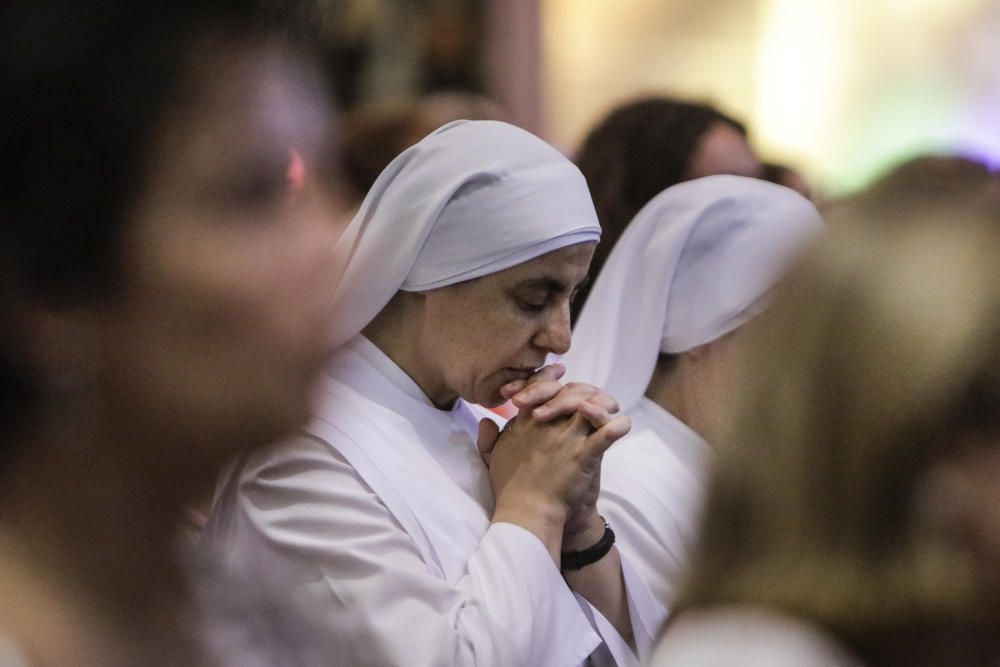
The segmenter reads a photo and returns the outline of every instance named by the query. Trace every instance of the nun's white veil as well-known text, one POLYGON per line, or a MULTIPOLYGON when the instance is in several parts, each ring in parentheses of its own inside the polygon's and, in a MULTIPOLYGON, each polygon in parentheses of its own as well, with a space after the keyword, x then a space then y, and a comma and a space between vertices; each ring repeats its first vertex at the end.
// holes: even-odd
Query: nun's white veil
POLYGON ((760 312, 764 298, 796 255, 822 232, 823 222, 814 205, 791 189, 755 179, 733 176, 713 176, 672 186, 650 201, 637 215, 616 244, 595 283, 574 330, 571 350, 562 358, 567 367, 566 380, 583 381, 604 388, 628 411, 644 394, 661 353, 681 353, 723 337, 760 312))
POLYGON ((339 345, 360 332, 399 291, 428 291, 501 271, 560 248, 600 238, 600 228, 584 177, 566 157, 534 135, 505 123, 493 121, 456 121, 440 128, 396 158, 381 174, 338 243, 337 260, 342 269, 336 293, 334 336, 339 345))

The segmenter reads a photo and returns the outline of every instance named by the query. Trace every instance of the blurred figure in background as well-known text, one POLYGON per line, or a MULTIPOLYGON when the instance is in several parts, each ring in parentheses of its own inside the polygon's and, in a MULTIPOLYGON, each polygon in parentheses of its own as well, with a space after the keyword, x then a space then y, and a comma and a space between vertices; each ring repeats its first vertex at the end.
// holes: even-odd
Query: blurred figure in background
POLYGON ((487 97, 465 93, 439 93, 408 101, 362 106, 346 114, 338 120, 340 141, 338 185, 343 188, 352 213, 359 206, 379 175, 394 158, 434 130, 454 120, 504 120, 506 115, 501 107, 487 97))
POLYGON ((486 89, 485 45, 489 38, 487 22, 489 4, 483 0, 257 0, 262 4, 290 16, 295 27, 317 40, 323 68, 337 92, 335 101, 344 110, 451 90, 479 94, 486 89))
POLYGON ((804 197, 811 200, 813 199, 813 195, 812 190, 805 178, 800 172, 787 165, 769 162, 762 165, 762 169, 761 178, 770 182, 787 187, 794 190, 804 197))
MULTIPOLYGON (((629 223, 652 198, 667 188, 681 182, 711 175, 728 174, 759 178, 762 165, 748 142, 746 128, 739 122, 706 104, 681 101, 665 97, 651 97, 630 102, 613 110, 587 134, 575 159, 587 180, 604 234, 591 264, 590 277, 596 278, 617 241, 629 223)), ((585 285, 573 304, 574 321, 581 311, 590 288, 585 285)))
MULTIPOLYGON (((33 0, 5 3, 0 15, 0 86, 2 90, 0 139, 0 525, 0 643, 32 665, 199 665, 226 661, 202 635, 214 628, 196 613, 176 549, 176 528, 185 504, 210 487, 221 461, 292 431, 308 417, 313 385, 330 347, 333 228, 301 179, 289 186, 292 149, 306 164, 317 163, 326 147, 328 109, 310 65, 242 2, 204 0, 163 4, 33 0)), ((250 640, 267 644, 269 627, 250 640)), ((264 658, 264 664, 297 664, 264 658)))
POLYGON ((632 432, 609 450, 603 461, 600 511, 617 529, 622 549, 664 607, 672 607, 695 535, 711 456, 710 431, 720 405, 724 379, 747 323, 764 308, 768 293, 799 254, 822 233, 823 223, 814 206, 792 190, 755 179, 732 176, 713 176, 672 186, 653 199, 628 226, 598 277, 575 328, 570 352, 564 356, 568 378, 607 388, 633 420, 632 432))
POLYGON ((996 201, 956 204, 875 191, 851 204, 831 220, 827 241, 792 278, 773 308, 757 321, 744 345, 731 419, 718 439, 720 445, 699 543, 677 615, 661 642, 654 665, 897 666, 996 665, 1000 657, 1000 264, 1000 218, 996 201))

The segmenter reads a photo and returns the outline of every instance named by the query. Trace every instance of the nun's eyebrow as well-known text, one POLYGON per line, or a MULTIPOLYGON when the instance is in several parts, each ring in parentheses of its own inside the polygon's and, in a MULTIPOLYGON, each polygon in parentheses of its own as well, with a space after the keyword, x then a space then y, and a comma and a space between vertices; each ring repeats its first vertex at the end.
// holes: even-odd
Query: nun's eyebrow
POLYGON ((563 293, 567 290, 567 286, 562 282, 556 279, 549 277, 526 280, 517 284, 517 289, 540 290, 544 290, 551 293, 563 293))
MULTIPOLYGON (((557 279, 549 277, 543 277, 541 278, 526 280, 516 285, 516 289, 521 290, 536 290, 545 291, 551 294, 562 294, 569 291, 567 285, 563 282, 557 279)), ((591 276, 587 275, 571 290, 571 297, 578 292, 589 282, 591 276)))

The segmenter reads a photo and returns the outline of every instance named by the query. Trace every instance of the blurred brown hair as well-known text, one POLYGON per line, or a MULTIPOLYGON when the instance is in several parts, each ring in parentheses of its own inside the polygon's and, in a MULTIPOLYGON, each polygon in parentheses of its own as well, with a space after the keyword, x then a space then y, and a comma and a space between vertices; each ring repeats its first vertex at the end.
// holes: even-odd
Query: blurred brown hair
POLYGON ((922 155, 907 160, 891 168, 879 177, 867 188, 858 194, 830 202, 824 206, 824 213, 834 213, 842 208, 849 208, 858 202, 878 200, 894 202, 897 207, 919 209, 926 205, 944 205, 951 203, 964 207, 971 199, 1000 196, 1000 176, 981 163, 965 157, 950 155, 922 155))
POLYGON ((957 206, 953 200, 911 199, 901 193, 876 190, 839 208, 826 241, 787 283, 774 306, 750 327, 727 427, 715 439, 720 449, 705 508, 703 529, 680 606, 687 609, 726 605, 764 606, 812 621, 865 655, 865 647, 890 633, 942 622, 976 623, 997 613, 1000 601, 987 598, 969 553, 928 526, 920 492, 932 466, 949 458, 967 437, 984 433, 1000 444, 1000 211, 995 198, 974 197, 957 206))
POLYGON ((417 99, 364 106, 349 112, 339 122, 338 129, 341 140, 339 162, 347 198, 356 206, 361 202, 379 175, 396 156, 444 124, 458 119, 475 120, 503 120, 505 114, 500 106, 485 96, 457 92, 436 94, 417 99))

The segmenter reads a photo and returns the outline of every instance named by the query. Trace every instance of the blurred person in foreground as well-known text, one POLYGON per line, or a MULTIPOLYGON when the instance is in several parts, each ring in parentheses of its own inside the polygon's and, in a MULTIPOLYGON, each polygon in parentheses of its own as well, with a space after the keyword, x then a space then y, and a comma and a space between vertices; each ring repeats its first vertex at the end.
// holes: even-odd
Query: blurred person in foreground
POLYGON ((901 205, 910 208, 918 208, 924 205, 945 205, 950 202, 959 206, 981 197, 1000 197, 1000 175, 978 160, 959 155, 940 154, 927 154, 910 158, 890 168, 861 192, 824 203, 822 207, 824 211, 835 212, 840 208, 848 207, 858 199, 869 199, 874 196, 896 199, 901 205))
POLYGON ((561 366, 545 366, 548 353, 564 353, 570 344, 569 301, 583 279, 601 231, 582 175, 568 159, 536 136, 498 121, 457 121, 440 128, 400 155, 384 170, 337 246, 346 263, 336 296, 336 337, 343 345, 327 367, 317 417, 303 434, 244 458, 224 478, 205 532, 207 542, 229 561, 286 574, 297 589, 311 592, 329 623, 360 625, 351 645, 371 651, 362 665, 636 665, 636 653, 645 657, 663 614, 614 544, 614 531, 596 511, 602 453, 629 429, 613 398, 592 385, 560 385, 561 366), (500 431, 486 408, 512 398, 522 411, 500 431))
POLYGON ((875 191, 831 218, 827 240, 797 271, 771 309, 754 324, 734 380, 732 414, 718 440, 720 445, 699 542, 676 615, 662 639, 652 665, 905 666, 997 665, 1000 658, 1000 310, 1000 220, 996 201, 934 202, 875 191))
MULTIPOLYGON (((709 105, 663 97, 648 97, 628 102, 614 109, 591 129, 583 141, 575 160, 587 180, 603 230, 603 237, 595 252, 590 271, 591 278, 596 279, 613 248, 629 223, 652 198, 672 185, 710 175, 727 174, 759 178, 762 174, 761 162, 749 144, 745 125, 709 105)), ((591 289, 586 284, 573 304, 574 323, 582 308, 591 289)))
MULTIPOLYGON (((141 3, 35 0, 5 3, 0 13, 0 107, 0 310, 0 609, 1 663, 51 666, 254 664, 243 656, 230 659, 210 632, 224 629, 203 616, 176 550, 177 528, 185 504, 210 487, 221 461, 292 431, 308 417, 313 385, 330 347, 333 229, 306 187, 289 187, 290 150, 314 165, 325 148, 327 109, 308 61, 244 3, 207 0, 152 6, 141 3)), ((247 651, 279 631, 265 623, 237 649, 247 651)), ((302 664, 269 655, 263 664, 302 664)))
POLYGON ((799 255, 821 235, 824 225, 814 206, 792 190, 759 180, 735 176, 713 176, 675 185, 655 197, 627 227, 597 280, 573 333, 573 346, 563 358, 568 379, 606 387, 633 421, 632 431, 608 450, 603 462, 599 510, 616 528, 622 549, 660 602, 672 607, 696 532, 712 452, 710 432, 720 406, 723 381, 750 321, 764 309, 769 293, 799 255))

